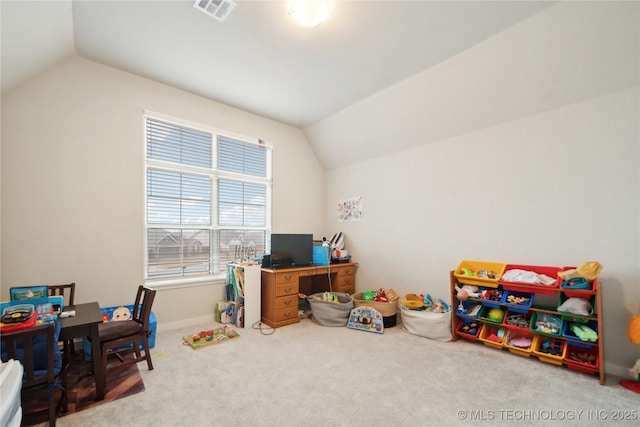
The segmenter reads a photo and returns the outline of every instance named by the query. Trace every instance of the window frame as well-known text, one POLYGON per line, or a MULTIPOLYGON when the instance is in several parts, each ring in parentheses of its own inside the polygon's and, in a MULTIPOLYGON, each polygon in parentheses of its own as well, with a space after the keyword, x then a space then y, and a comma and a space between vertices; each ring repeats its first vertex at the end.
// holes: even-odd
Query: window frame
POLYGON ((260 139, 252 138, 200 124, 195 123, 156 112, 145 110, 142 117, 143 135, 143 255, 143 279, 145 284, 156 287, 173 288, 224 283, 226 275, 225 265, 218 265, 219 271, 214 271, 216 263, 220 263, 219 236, 222 230, 264 231, 266 252, 272 228, 272 214, 273 210, 272 197, 273 175, 272 163, 273 159, 273 147, 260 139), (148 173, 150 169, 190 174, 210 177, 210 224, 186 224, 148 223, 148 173), (208 229, 210 238, 209 247, 209 274, 181 277, 150 278, 148 274, 149 266, 149 230, 158 228, 175 229, 208 229), (211 134, 211 168, 184 164, 179 164, 168 161, 148 158, 147 120, 161 121, 173 125, 211 134), (220 179, 263 185, 265 186, 265 226, 220 225, 218 184, 220 179), (221 170, 218 167, 218 159, 219 137, 266 148, 265 177, 221 170))

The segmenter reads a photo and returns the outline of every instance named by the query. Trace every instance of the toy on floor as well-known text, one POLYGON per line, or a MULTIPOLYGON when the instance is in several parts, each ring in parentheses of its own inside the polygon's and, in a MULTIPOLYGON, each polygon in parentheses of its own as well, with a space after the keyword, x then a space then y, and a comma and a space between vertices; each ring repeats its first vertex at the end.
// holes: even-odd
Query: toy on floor
POLYGON ((384 331, 383 317, 378 311, 369 307, 361 306, 353 309, 351 311, 347 325, 347 328, 363 331, 378 333, 383 333, 384 331))
POLYGON ((198 349, 215 344, 228 341, 231 339, 240 337, 236 331, 225 325, 224 327, 204 331, 183 337, 184 343, 182 344, 190 346, 194 349, 198 349))

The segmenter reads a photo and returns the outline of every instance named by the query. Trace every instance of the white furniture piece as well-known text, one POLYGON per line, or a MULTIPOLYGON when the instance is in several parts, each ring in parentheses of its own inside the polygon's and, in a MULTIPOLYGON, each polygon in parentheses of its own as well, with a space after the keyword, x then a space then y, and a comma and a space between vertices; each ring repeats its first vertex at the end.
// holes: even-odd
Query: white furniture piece
POLYGON ((261 320, 261 266, 256 264, 252 265, 237 264, 233 263, 228 265, 228 269, 233 269, 235 281, 235 302, 237 307, 244 306, 243 321, 243 327, 250 327, 261 320))
POLYGON ((20 362, 16 360, 11 359, 0 365, 0 396, 2 396, 2 405, 0 405, 0 426, 15 427, 20 427, 22 418, 21 399, 21 390, 22 384, 23 368, 20 362))

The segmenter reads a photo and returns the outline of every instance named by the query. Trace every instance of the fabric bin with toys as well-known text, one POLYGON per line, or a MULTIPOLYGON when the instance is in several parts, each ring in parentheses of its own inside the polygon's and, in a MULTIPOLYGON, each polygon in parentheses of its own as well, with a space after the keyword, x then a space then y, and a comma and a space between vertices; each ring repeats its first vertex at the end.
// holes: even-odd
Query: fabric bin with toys
MULTIPOLYGON (((133 305, 127 305, 125 306, 117 306, 102 308, 100 309, 102 314, 103 323, 114 321, 130 320, 132 316, 133 305)), ((150 349, 155 347, 155 340, 157 325, 157 321, 154 312, 152 311, 149 318, 149 325, 151 332, 151 334, 148 339, 150 349)), ((91 361, 91 343, 86 336, 83 339, 83 355, 85 361, 91 361)), ((132 344, 128 344, 121 347, 121 348, 132 347, 132 344)), ((143 344, 141 340, 140 344, 143 344)))
MULTIPOLYGON (((406 294, 402 301, 401 306, 402 330, 411 334, 440 341, 451 341, 451 310, 449 305, 439 298, 435 303, 428 294, 423 296, 414 294, 406 294)), ((471 335, 470 331, 467 335, 471 335)))
POLYGON ((396 292, 392 289, 385 290, 381 288, 376 291, 371 290, 371 291, 356 293, 352 295, 354 303, 354 307, 366 306, 374 309, 380 313, 383 317, 383 324, 384 328, 389 328, 395 326, 397 322, 398 303, 399 299, 396 292))
POLYGON ((344 327, 347 325, 351 311, 354 307, 354 302, 351 296, 345 293, 326 292, 323 292, 310 295, 306 298, 311 309, 311 320, 315 323, 322 326, 338 327, 340 326, 344 327))

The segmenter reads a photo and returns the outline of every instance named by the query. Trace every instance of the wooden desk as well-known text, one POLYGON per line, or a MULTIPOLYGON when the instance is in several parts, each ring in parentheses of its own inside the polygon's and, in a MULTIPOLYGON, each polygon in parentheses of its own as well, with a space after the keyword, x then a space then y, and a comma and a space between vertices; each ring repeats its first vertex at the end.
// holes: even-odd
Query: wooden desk
POLYGON ((299 322, 298 309, 298 294, 313 295, 311 294, 328 291, 351 294, 355 293, 355 273, 358 263, 346 263, 332 264, 328 266, 319 266, 279 269, 274 270, 263 268, 261 274, 261 305, 262 311, 261 318, 263 323, 275 328, 299 322))
POLYGON ((103 322, 102 316, 98 302, 93 302, 89 303, 77 304, 65 307, 65 311, 76 310, 75 316, 60 319, 61 327, 59 338, 60 341, 65 341, 81 337, 90 337, 92 344, 92 363, 96 387, 96 400, 103 400, 105 393, 106 374, 103 369, 102 362, 101 347, 99 341, 98 325, 103 322))

